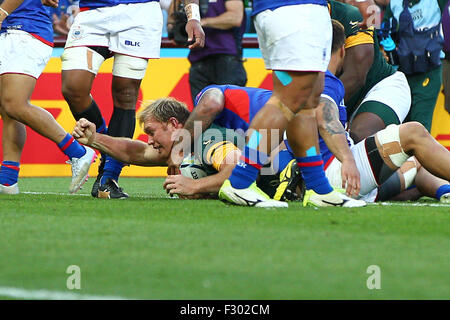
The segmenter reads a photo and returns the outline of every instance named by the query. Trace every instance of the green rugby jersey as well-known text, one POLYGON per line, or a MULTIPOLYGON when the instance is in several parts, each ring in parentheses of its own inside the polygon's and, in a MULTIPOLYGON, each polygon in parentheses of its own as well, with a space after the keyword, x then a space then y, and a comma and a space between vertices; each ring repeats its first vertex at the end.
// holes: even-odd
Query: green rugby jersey
POLYGON ((218 172, 220 167, 228 153, 238 149, 238 147, 243 148, 245 144, 245 137, 234 130, 225 128, 214 124, 212 124, 202 135, 197 141, 195 146, 194 153, 197 160, 201 162, 204 169, 209 176, 218 172))
POLYGON ((351 5, 332 0, 328 0, 328 7, 330 12, 331 18, 337 20, 344 26, 346 37, 345 49, 347 49, 360 44, 373 44, 374 48, 374 58, 373 63, 367 74, 365 85, 356 92, 346 103, 348 115, 352 114, 366 94, 379 82, 395 73, 396 69, 386 61, 381 51, 377 35, 375 29, 371 27, 365 30, 359 28, 358 23, 362 21, 363 19, 358 9, 351 5))

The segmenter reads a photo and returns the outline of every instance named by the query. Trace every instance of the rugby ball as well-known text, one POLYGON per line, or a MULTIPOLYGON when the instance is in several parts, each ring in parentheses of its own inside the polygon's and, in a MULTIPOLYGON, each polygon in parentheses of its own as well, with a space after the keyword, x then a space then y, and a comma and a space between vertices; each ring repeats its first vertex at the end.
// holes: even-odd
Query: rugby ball
POLYGON ((207 176, 207 173, 204 168, 201 162, 194 157, 193 155, 188 155, 190 156, 185 157, 182 162, 180 166, 180 171, 183 176, 194 179, 199 179, 207 176))

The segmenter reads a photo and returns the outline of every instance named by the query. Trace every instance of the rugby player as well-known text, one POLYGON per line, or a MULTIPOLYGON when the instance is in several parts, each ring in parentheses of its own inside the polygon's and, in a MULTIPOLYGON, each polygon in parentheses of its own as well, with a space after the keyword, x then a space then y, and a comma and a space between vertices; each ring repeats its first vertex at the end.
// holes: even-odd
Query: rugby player
POLYGON ((373 26, 364 30, 359 28, 359 24, 363 19, 358 9, 351 5, 332 0, 328 0, 328 7, 332 18, 338 21, 344 26, 346 37, 345 47, 346 55, 343 69, 337 75, 343 83, 346 91, 345 98, 349 120, 349 129, 351 137, 356 143, 392 124, 399 124, 404 121, 411 107, 411 92, 405 75, 388 63, 381 52, 377 35, 373 26))
POLYGON ((20 158, 26 138, 25 124, 45 137, 56 143, 61 151, 68 157, 72 167, 72 179, 69 189, 71 193, 77 192, 86 180, 91 163, 95 160, 96 155, 93 149, 82 146, 68 133, 60 126, 48 111, 30 104, 30 98, 36 85, 36 81, 42 72, 52 54, 53 38, 52 21, 42 3, 49 4, 53 6, 58 5, 56 0, 5 0, 0 6, 0 110, 3 121, 3 134, 2 138, 3 154, 3 160, 0 171, 0 193, 13 194, 19 193, 18 182, 18 177, 20 166, 20 158))
MULTIPOLYGON (((322 160, 319 151, 314 108, 318 105, 320 93, 323 88, 323 77, 328 64, 331 44, 331 23, 325 0, 288 0, 280 1, 258 0, 253 2, 253 14, 261 50, 267 69, 273 70, 273 92, 263 108, 252 118, 247 137, 248 141, 240 161, 233 171, 229 180, 225 181, 219 194, 221 200, 238 205, 264 207, 287 207, 286 203, 267 199, 256 186, 255 181, 262 166, 268 163, 269 154, 281 141, 285 130, 296 155, 307 188, 314 191, 313 199, 317 199, 317 203, 338 205, 347 204, 340 193, 334 191, 325 177, 322 160)), ((169 173, 173 173, 178 167, 182 157, 177 152, 177 148, 170 158, 169 173)))
MULTIPOLYGON (((141 82, 146 72, 148 59, 159 58, 163 21, 159 0, 80 0, 80 12, 76 17, 68 35, 62 59, 62 92, 70 108, 75 119, 85 118, 95 123, 98 131, 117 137, 132 137, 135 130, 135 108, 141 82), (112 84, 111 89, 114 107, 111 119, 107 128, 99 108, 90 94, 93 82, 102 63, 110 57, 114 57, 112 84)), ((97 197, 99 189, 109 194, 111 198, 125 198, 129 196, 119 188, 117 182, 123 166, 120 162, 110 157, 102 157, 102 162, 99 168, 99 173, 91 191, 92 197, 97 197)), ((204 46, 204 35, 200 22, 198 0, 185 0, 188 21, 186 27, 189 41, 194 41, 188 48, 193 49, 204 46)))
MULTIPOLYGON (((393 175, 394 179, 390 179, 391 191, 400 192, 400 186, 410 185, 416 177, 416 172, 420 171, 420 177, 428 179, 422 189, 425 195, 432 196, 443 202, 450 202, 450 152, 436 141, 428 132, 424 126, 417 122, 411 122, 398 125, 392 124, 374 135, 364 139, 355 145, 344 129, 347 123, 346 108, 344 102, 345 90, 343 84, 335 75, 339 73, 345 61, 345 44, 344 27, 333 20, 333 44, 337 44, 340 38, 340 45, 333 48, 325 82, 325 88, 321 96, 321 103, 317 109, 317 117, 320 134, 320 147, 322 156, 325 163, 325 172, 331 184, 335 187, 346 187, 341 175, 344 158, 348 151, 352 153, 361 176, 361 188, 359 192, 359 197, 366 196, 366 200, 374 201, 377 187, 393 175), (406 162, 410 162, 411 168, 403 174, 403 179, 394 173, 406 162), (416 169, 416 158, 419 164, 416 169)), ((305 198, 309 197, 307 191, 305 198)), ((289 149, 289 144, 285 143, 289 149)))
MULTIPOLYGON (((144 109, 139 115, 139 121, 148 137, 148 142, 126 138, 112 137, 97 132, 95 124, 83 118, 78 121, 73 133, 80 142, 91 146, 125 163, 143 166, 159 166, 166 165, 173 145, 172 135, 178 130, 182 129, 186 120, 189 116, 189 112, 185 104, 172 98, 163 98, 155 101, 144 109)), ((189 179, 180 175, 169 177, 165 184, 168 193, 186 196, 217 194, 223 182, 228 178, 241 152, 236 146, 244 144, 244 136, 238 134, 233 130, 228 130, 213 123, 196 143, 197 145, 194 149, 196 158, 201 162, 208 176, 197 180, 189 179), (176 181, 177 187, 173 185, 176 181), (180 184, 184 186, 178 188, 180 184)), ((108 191, 98 191, 105 193, 100 196, 105 198, 109 196, 108 191)))
MULTIPOLYGON (((199 150, 203 150, 198 157, 208 173, 220 172, 219 174, 198 180, 194 182, 180 175, 169 175, 164 186, 168 192, 186 195, 192 195, 194 189, 200 189, 202 193, 218 192, 221 185, 228 178, 236 164, 236 156, 241 154, 240 150, 244 147, 243 138, 252 118, 258 113, 272 95, 272 91, 256 88, 242 87, 231 85, 212 85, 205 88, 197 95, 192 117, 182 103, 170 98, 159 99, 140 114, 139 118, 145 132, 149 137, 148 143, 126 139, 113 138, 97 133, 92 136, 93 125, 83 119, 78 122, 73 134, 80 142, 85 143, 126 163, 141 165, 166 165, 172 150, 181 145, 175 146, 171 135, 181 128, 194 127, 193 119, 203 119, 199 133, 204 132, 194 137, 199 150), (223 134, 218 133, 212 138, 214 132, 210 128, 222 130, 223 134), (88 128, 89 133, 84 133, 84 128, 88 128), (231 133, 226 131, 223 129, 231 129, 231 133), (234 134, 237 130, 241 134, 234 134)), ((276 187, 279 182, 274 183, 274 172, 269 172, 268 176, 261 176, 262 186, 271 195, 275 194, 275 189, 266 187, 269 183, 276 187)), ((361 202, 342 195, 346 203, 355 206, 365 204, 361 202)), ((280 171, 288 164, 277 159, 279 165, 274 168, 275 173, 280 171)), ((285 186, 282 190, 278 191, 278 199, 284 199, 284 191, 293 192, 285 186)), ((183 133, 189 133, 186 140, 189 149, 191 145, 190 129, 183 133)), ((262 191, 256 187, 261 197, 270 198, 262 191)), ((355 177, 354 173, 358 170, 350 170, 349 176, 355 177)), ((287 176, 290 181, 296 177, 287 176)))

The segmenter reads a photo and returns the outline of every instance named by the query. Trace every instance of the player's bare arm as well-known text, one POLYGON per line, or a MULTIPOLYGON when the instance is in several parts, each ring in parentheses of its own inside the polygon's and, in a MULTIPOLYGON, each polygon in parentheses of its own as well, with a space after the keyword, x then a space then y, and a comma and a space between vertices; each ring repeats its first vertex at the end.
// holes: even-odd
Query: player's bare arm
POLYGON ((373 44, 364 43, 346 49, 346 54, 344 62, 343 71, 342 75, 338 78, 343 82, 345 89, 345 101, 351 97, 365 84, 367 75, 373 63, 374 55, 374 48, 373 44))
POLYGON ((357 196, 360 190, 360 176, 352 153, 348 145, 344 127, 340 121, 338 108, 333 101, 325 97, 321 97, 319 106, 316 110, 316 115, 320 134, 330 150, 342 164, 342 188, 346 188, 347 194, 357 196))
POLYGON ((194 41, 194 44, 189 45, 189 49, 199 48, 204 46, 205 40, 205 35, 203 30, 201 26, 200 20, 199 1, 197 0, 185 0, 185 8, 186 14, 188 21, 185 28, 188 35, 188 42, 194 41))
POLYGON ((0 6, 0 28, 2 23, 6 18, 10 14, 18 7, 22 4, 24 0, 5 0, 0 6))
POLYGON ((115 158, 116 159, 125 163, 143 166, 153 166, 166 165, 166 159, 160 155, 158 151, 151 146, 140 140, 133 140, 128 138, 112 137, 102 134, 96 132, 95 124, 83 118, 77 122, 72 134, 79 142, 90 146, 115 158))
POLYGON ((184 155, 175 154, 177 150, 186 150, 189 146, 190 142, 198 140, 198 134, 200 134, 210 127, 217 115, 223 110, 225 102, 224 96, 221 90, 213 88, 206 91, 201 98, 198 104, 191 113, 184 126, 184 130, 187 130, 192 140, 179 140, 177 136, 172 149, 174 151, 168 161, 168 172, 171 176, 176 173, 178 168, 182 161, 184 155), (201 132, 195 132, 194 133, 195 124, 201 124, 201 132), (193 135, 197 133, 197 136, 193 135))
POLYGON ((218 29, 227 30, 236 27, 240 27, 242 23, 242 20, 244 16, 244 5, 242 0, 234 0, 232 1, 226 1, 225 4, 226 11, 222 14, 218 16, 214 17, 209 17, 201 19, 201 25, 204 27, 210 27, 218 29))

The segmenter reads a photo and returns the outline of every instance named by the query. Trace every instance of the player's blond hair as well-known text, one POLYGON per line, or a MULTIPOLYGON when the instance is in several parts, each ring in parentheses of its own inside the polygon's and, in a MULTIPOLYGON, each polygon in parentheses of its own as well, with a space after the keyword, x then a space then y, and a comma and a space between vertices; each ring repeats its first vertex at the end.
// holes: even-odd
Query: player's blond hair
POLYGON ((176 118, 179 122, 184 124, 188 117, 190 113, 186 105, 186 104, 171 97, 164 97, 156 100, 152 102, 141 111, 138 116, 138 120, 141 127, 145 121, 150 117, 162 123, 167 123, 171 117, 176 118))

